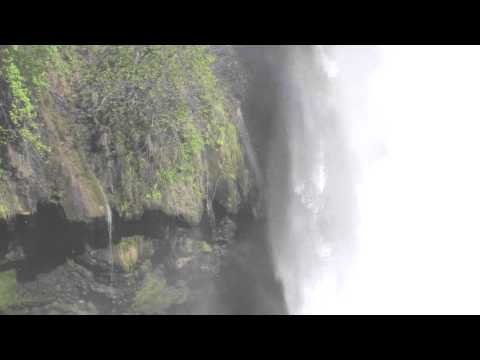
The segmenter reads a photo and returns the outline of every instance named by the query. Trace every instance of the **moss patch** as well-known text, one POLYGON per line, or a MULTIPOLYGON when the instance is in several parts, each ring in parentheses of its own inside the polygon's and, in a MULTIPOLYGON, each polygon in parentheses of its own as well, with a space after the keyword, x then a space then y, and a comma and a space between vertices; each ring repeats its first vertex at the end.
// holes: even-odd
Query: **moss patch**
POLYGON ((177 288, 168 286, 166 280, 163 278, 159 278, 151 274, 147 276, 147 277, 142 288, 140 288, 136 294, 132 308, 136 311, 147 314, 156 314, 163 313, 172 305, 185 303, 188 298, 188 290, 185 288, 177 288))
POLYGON ((116 247, 116 259, 119 264, 126 272, 130 272, 135 266, 138 262, 140 257, 141 245, 143 239, 137 236, 122 239, 120 243, 116 247))
POLYGON ((202 252, 209 253, 211 253, 213 251, 211 246, 206 242, 201 242, 200 248, 202 252))
POLYGON ((137 268, 154 254, 154 248, 153 244, 150 240, 146 240, 143 236, 132 236, 122 238, 118 245, 115 246, 114 253, 114 262, 118 265, 126 272, 131 272, 137 268))
POLYGON ((16 302, 16 285, 17 287, 16 278, 16 272, 12 270, 13 271, 1 272, 0 275, 0 311, 3 311, 16 302))

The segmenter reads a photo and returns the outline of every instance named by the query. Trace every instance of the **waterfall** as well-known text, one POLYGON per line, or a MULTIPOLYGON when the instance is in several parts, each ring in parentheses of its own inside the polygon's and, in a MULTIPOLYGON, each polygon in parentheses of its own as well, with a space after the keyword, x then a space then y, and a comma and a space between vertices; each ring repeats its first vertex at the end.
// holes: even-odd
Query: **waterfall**
POLYGON ((288 312, 298 314, 308 311, 308 302, 312 297, 311 293, 316 284, 322 269, 333 256, 334 250, 322 226, 328 222, 326 192, 329 185, 329 175, 326 169, 328 155, 325 141, 329 119, 332 115, 328 99, 329 74, 321 66, 324 49, 307 46, 289 46, 286 55, 285 65, 282 69, 283 77, 281 93, 282 100, 279 111, 285 139, 283 143, 272 150, 271 164, 287 160, 283 173, 271 175, 269 181, 271 189, 268 206, 269 222, 269 236, 277 274, 283 283, 288 312), (279 152, 287 151, 289 159, 285 159, 279 152), (287 179, 280 183, 279 176, 284 176, 287 172, 287 179))
POLYGON ((110 253, 110 281, 113 285, 114 264, 113 244, 112 241, 112 214, 111 209, 107 201, 106 203, 106 220, 108 233, 108 237, 110 253))
MULTIPOLYGON (((284 133, 283 141, 276 141, 271 152, 270 162, 274 168, 283 162, 287 163, 281 170, 273 169, 268 179, 270 190, 268 202, 269 237, 277 275, 283 284, 285 299, 290 314, 304 314, 328 312, 335 306, 337 295, 345 279, 354 243, 354 226, 353 221, 355 205, 354 189, 352 178, 354 159, 349 146, 350 142, 346 125, 339 107, 343 97, 338 95, 337 83, 342 74, 342 69, 336 62, 335 50, 321 46, 288 46, 285 50, 285 59, 281 68, 282 76, 280 95, 281 100, 277 110, 280 119, 277 123, 284 133)), ((361 106, 356 106, 354 111, 361 112, 361 106)), ((361 95, 361 90, 353 93, 361 95)))

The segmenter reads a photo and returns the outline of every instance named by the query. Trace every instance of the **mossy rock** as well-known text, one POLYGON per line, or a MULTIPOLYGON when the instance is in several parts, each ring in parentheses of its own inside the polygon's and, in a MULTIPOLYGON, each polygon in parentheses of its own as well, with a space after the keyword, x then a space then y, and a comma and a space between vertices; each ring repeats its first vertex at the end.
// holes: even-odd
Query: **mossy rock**
POLYGON ((0 219, 7 219, 7 217, 9 213, 7 206, 4 204, 0 203, 0 219))
POLYGON ((122 238, 119 244, 115 246, 115 253, 114 255, 116 264, 120 266, 125 272, 130 272, 145 259, 147 259, 153 255, 154 250, 151 241, 147 241, 141 236, 134 236, 130 237, 122 238))
POLYGON ((137 263, 139 259, 139 243, 134 239, 128 240, 123 240, 117 248, 117 253, 118 261, 122 268, 127 272, 131 271, 137 263))
POLYGON ((91 219, 104 217, 106 213, 106 197, 101 184, 89 167, 85 155, 75 147, 73 140, 68 132, 73 130, 72 119, 63 116, 58 108, 53 104, 51 99, 46 96, 39 109, 45 128, 49 133, 52 150, 49 157, 49 162, 44 164, 46 172, 46 181, 50 188, 50 200, 58 203, 63 207, 67 219, 71 221, 90 221, 91 219))
MULTIPOLYGON (((215 201, 225 207, 229 213, 236 214, 249 191, 248 174, 239 128, 239 106, 230 80, 242 74, 240 67, 231 67, 227 57, 235 54, 230 47, 216 48, 200 45, 96 46, 69 46, 21 46, 10 51, 24 79, 22 87, 29 85, 30 70, 37 69, 36 75, 43 79, 42 91, 29 90, 35 117, 31 119, 38 127, 29 147, 18 147, 13 141, 4 144, 9 151, 0 151, 4 163, 0 168, 0 220, 7 220, 21 213, 35 213, 39 201, 53 202, 63 208, 68 221, 89 222, 105 217, 108 204, 124 220, 138 220, 146 211, 159 210, 168 215, 180 218, 192 226, 199 225, 204 215, 206 202, 216 193, 215 201), (49 148, 45 154, 36 154, 34 148, 49 148), (221 67, 227 72, 227 77, 218 76, 221 67), (21 66, 26 62, 36 64, 34 68, 21 66), (9 171, 20 179, 10 179, 9 171), (6 179, 2 185, 2 166, 6 179)), ((135 258, 133 249, 128 257, 135 258)))
POLYGON ((202 241, 200 244, 200 248, 202 252, 207 253, 211 253, 213 250, 211 246, 206 242, 202 241))
POLYGON ((142 287, 137 291, 132 308, 135 311, 146 314, 163 314, 167 309, 173 305, 177 305, 185 303, 188 300, 189 292, 187 288, 169 287, 165 278, 159 277, 153 274, 149 274, 146 278, 142 287))
POLYGON ((9 271, 0 273, 0 311, 4 311, 10 306, 15 304, 16 300, 16 289, 17 285, 16 278, 16 271, 13 270, 9 271))
POLYGON ((180 238, 177 244, 177 254, 181 256, 195 256, 202 253, 210 253, 213 251, 211 245, 205 241, 199 240, 186 236, 180 238))
POLYGON ((8 220, 13 217, 16 213, 27 214, 28 212, 20 203, 18 198, 14 190, 15 188, 13 183, 5 176, 0 178, 0 220, 8 220))
POLYGON ((220 261, 218 255, 211 244, 203 240, 196 238, 192 232, 185 232, 177 235, 174 247, 167 263, 171 270, 176 272, 182 279, 188 282, 201 278, 208 278, 218 272, 220 261))

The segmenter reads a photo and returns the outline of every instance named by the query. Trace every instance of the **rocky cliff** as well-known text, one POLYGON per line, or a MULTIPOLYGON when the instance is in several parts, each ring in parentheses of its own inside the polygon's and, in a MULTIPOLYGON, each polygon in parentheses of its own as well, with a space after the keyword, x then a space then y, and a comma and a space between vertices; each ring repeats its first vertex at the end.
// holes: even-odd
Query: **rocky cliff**
POLYGON ((4 132, 2 148, 2 173, 0 189, 0 218, 7 220, 19 214, 35 214, 39 202, 57 203, 70 221, 91 221, 105 216, 107 202, 123 219, 138 218, 147 210, 160 210, 167 214, 180 217, 193 226, 199 224, 206 209, 205 202, 217 202, 230 213, 235 213, 247 202, 253 183, 245 158, 238 129, 243 120, 240 104, 242 75, 231 50, 197 46, 92 46, 88 47, 56 47, 54 55, 38 56, 33 50, 8 48, 3 50, 4 65, 2 87, 2 114, 0 128, 4 132), (36 85, 32 67, 45 78, 41 89, 36 85), (16 82, 8 77, 8 69, 14 65, 18 71, 16 82), (27 100, 15 93, 14 86, 21 87, 27 100), (31 105, 33 115, 30 120, 24 110, 31 105), (17 120, 13 109, 21 110, 17 120))

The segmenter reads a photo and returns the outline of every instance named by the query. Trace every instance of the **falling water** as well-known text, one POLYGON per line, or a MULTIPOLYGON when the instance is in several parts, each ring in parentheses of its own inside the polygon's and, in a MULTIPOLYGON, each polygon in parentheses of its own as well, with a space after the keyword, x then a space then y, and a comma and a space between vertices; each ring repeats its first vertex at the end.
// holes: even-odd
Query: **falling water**
MULTIPOLYGON (((355 145, 365 138, 361 120, 364 116, 364 92, 370 70, 371 48, 335 48, 319 46, 293 46, 287 48, 283 70, 282 93, 285 100, 279 105, 280 123, 286 131, 284 145, 288 150, 288 165, 285 172, 289 178, 271 194, 269 208, 270 230, 269 236, 278 276, 283 282, 288 311, 293 314, 330 313, 337 307, 338 297, 347 280, 356 243, 355 234, 355 211, 356 207, 355 188, 355 171, 364 152, 358 153, 355 145), (345 77, 351 80, 347 90, 342 86, 345 77)), ((369 145, 366 152, 376 153, 376 148, 369 145)), ((274 150, 271 161, 279 156, 274 150)), ((270 183, 275 183, 271 176, 270 183)))
POLYGON ((114 255, 113 251, 112 232, 113 225, 112 218, 112 212, 109 204, 108 199, 104 191, 102 189, 102 194, 104 199, 105 215, 105 219, 107 227, 107 232, 109 245, 110 257, 110 281, 111 285, 113 284, 114 270, 114 255))
MULTIPOLYGON (((282 117, 289 158, 280 161, 289 161, 287 172, 289 176, 283 185, 278 186, 277 193, 270 194, 269 214, 270 222, 270 238, 277 274, 284 284, 286 303, 291 314, 311 313, 310 304, 329 301, 323 295, 318 299, 318 287, 335 287, 337 263, 341 262, 339 252, 343 245, 339 230, 341 226, 338 214, 340 207, 331 202, 336 200, 332 194, 343 191, 341 196, 345 196, 348 191, 343 185, 346 178, 345 169, 341 164, 344 150, 337 134, 338 130, 334 105, 334 101, 331 97, 332 78, 336 75, 335 63, 328 61, 325 49, 321 47, 293 46, 287 49, 282 92, 285 100, 280 106, 279 112, 282 117), (285 207, 278 203, 279 194, 284 192, 283 199, 285 207)), ((279 157, 278 151, 272 151, 273 157, 279 157)), ((270 177, 270 183, 274 183, 277 179, 270 177)))

